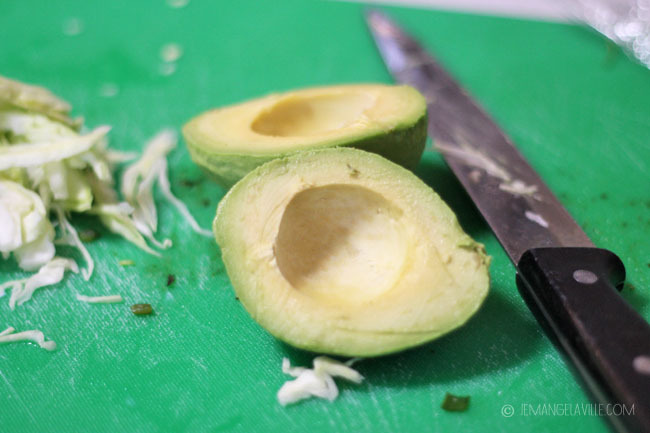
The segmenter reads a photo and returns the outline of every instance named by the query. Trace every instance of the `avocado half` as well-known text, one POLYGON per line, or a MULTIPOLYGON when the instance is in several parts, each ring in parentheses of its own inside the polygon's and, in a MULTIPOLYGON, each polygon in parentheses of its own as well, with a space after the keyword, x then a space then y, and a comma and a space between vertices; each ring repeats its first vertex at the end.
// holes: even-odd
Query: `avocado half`
POLYGON ((409 171, 375 154, 349 148, 337 148, 302 152, 287 158, 274 160, 252 171, 232 188, 220 203, 213 227, 229 277, 240 301, 253 318, 273 335, 291 345, 311 351, 338 355, 368 357, 399 351, 430 341, 464 324, 478 309, 488 292, 489 282, 488 268, 490 260, 483 248, 462 230, 455 215, 435 192, 409 171))
POLYGON ((415 168, 423 152, 426 140, 426 101, 418 91, 408 86, 372 84, 357 84, 312 88, 271 95, 239 104, 208 111, 190 120, 183 128, 183 134, 193 161, 209 172, 218 183, 228 188, 256 167, 270 160, 285 156, 298 151, 328 147, 349 146, 377 153, 409 169, 415 168))

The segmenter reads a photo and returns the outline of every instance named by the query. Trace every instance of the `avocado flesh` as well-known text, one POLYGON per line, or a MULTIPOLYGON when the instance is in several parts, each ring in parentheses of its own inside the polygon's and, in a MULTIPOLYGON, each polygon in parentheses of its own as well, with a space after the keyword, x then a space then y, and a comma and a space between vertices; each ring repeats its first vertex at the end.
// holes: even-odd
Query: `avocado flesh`
POLYGON ((287 158, 274 160, 256 169, 235 185, 220 203, 213 227, 229 277, 240 301, 255 320, 277 338, 302 349, 337 355, 367 357, 395 352, 430 341, 462 325, 476 312, 487 294, 489 285, 488 260, 482 245, 475 242, 461 229, 454 214, 437 194, 410 172, 379 156, 349 147, 303 152, 287 158))
POLYGON ((349 146, 377 153, 411 170, 417 165, 424 149, 426 138, 426 100, 414 89, 407 86, 372 84, 357 84, 311 88, 271 95, 228 107, 208 111, 190 120, 183 128, 183 134, 193 160, 207 171, 221 185, 228 188, 256 167, 273 159, 286 156, 298 151, 328 147, 349 146))

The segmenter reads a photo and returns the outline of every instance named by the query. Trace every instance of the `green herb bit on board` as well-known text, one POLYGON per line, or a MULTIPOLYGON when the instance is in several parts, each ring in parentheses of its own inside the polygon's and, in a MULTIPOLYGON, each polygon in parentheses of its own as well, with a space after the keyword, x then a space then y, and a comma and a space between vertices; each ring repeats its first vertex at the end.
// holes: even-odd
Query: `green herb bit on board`
POLYGON ((131 310, 133 314, 138 315, 148 315, 152 313, 153 313, 153 309, 151 305, 146 303, 144 304, 135 304, 130 307, 131 310))
POLYGON ((92 229, 87 229, 79 231, 79 237, 82 242, 87 243, 91 242, 97 239, 101 236, 98 232, 92 229))
POLYGON ((455 412, 466 411, 469 406, 470 396, 456 396, 447 392, 441 406, 443 410, 455 412))

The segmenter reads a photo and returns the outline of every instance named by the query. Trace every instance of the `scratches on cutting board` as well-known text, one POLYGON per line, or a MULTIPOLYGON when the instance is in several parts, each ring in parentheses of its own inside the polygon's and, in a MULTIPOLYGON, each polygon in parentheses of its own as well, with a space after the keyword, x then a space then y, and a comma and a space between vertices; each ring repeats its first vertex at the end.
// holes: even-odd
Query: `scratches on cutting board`
MULTIPOLYGON (((370 426, 374 424, 373 418, 371 418, 367 411, 363 410, 363 405, 361 400, 357 395, 352 394, 352 395, 347 396, 348 401, 353 412, 354 416, 358 416, 362 421, 362 425, 370 426)), ((389 431, 389 429, 384 429, 384 431, 389 431)))
POLYGON ((74 362, 78 362, 82 356, 97 340, 91 339, 80 351, 75 354, 73 358, 76 361, 74 362))
POLYGON ((382 428, 378 429, 380 431, 390 431, 390 422, 386 417, 378 400, 376 394, 373 390, 369 390, 368 394, 370 397, 373 405, 376 409, 375 413, 378 414, 380 420, 382 424, 382 428))
MULTIPOLYGON (((639 124, 640 128, 647 129, 650 124, 646 116, 641 117, 637 117, 634 112, 616 110, 610 106, 599 119, 601 125, 608 125, 602 129, 607 140, 603 143, 609 145, 610 149, 605 152, 601 149, 602 154, 610 155, 610 159, 616 160, 617 149, 626 158, 627 162, 632 164, 643 174, 648 173, 647 156, 650 151, 650 146, 645 138, 642 134, 635 136, 636 140, 630 140, 632 137, 625 133, 629 126, 629 121, 634 121, 639 124), (627 137, 627 140, 621 140, 621 137, 627 137)), ((625 163, 621 164, 619 159, 619 163, 620 169, 624 169, 630 165, 625 163)))
POLYGON ((390 416, 389 420, 395 420, 399 419, 399 414, 397 410, 396 409, 395 402, 400 400, 393 397, 394 398, 389 398, 387 399, 388 405, 390 412, 390 416))
POLYGON ((620 148, 623 152, 629 161, 637 167, 641 173, 646 174, 647 172, 647 166, 645 163, 644 158, 641 158, 640 155, 634 154, 631 150, 631 145, 625 143, 620 146, 620 148))
POLYGON ((30 409, 24 402, 13 386, 10 382, 6 377, 2 371, 0 371, 0 375, 13 395, 27 413, 32 421, 35 423, 37 422, 30 409))
POLYGON ((236 427, 240 424, 243 418, 241 415, 233 415, 228 418, 213 428, 215 432, 219 432, 231 430, 236 427))
POLYGON ((196 365, 205 371, 208 371, 208 367, 199 359, 194 357, 190 357, 190 360, 196 365))
POLYGON ((118 358, 118 355, 112 350, 111 349, 109 345, 105 344, 103 347, 106 352, 112 357, 114 358, 118 358))
POLYGON ((207 335, 211 335, 215 333, 215 329, 211 327, 206 325, 203 321, 199 320, 192 312, 189 308, 187 308, 183 307, 183 311, 192 322, 192 325, 205 331, 207 335))

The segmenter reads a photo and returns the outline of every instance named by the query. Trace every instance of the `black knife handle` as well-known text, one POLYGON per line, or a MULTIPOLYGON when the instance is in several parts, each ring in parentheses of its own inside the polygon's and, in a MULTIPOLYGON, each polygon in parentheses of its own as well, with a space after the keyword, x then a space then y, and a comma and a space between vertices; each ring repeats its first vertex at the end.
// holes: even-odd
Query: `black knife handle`
MULTIPOLYGON (((650 326, 619 294, 615 288, 621 286, 625 278, 625 269, 620 259, 608 250, 593 248, 535 248, 524 252, 518 264, 517 284, 523 295, 533 301, 557 339, 574 363, 592 392, 601 403, 614 404, 619 406, 609 406, 611 412, 633 411, 633 416, 626 412, 610 419, 617 430, 636 432, 650 432, 650 374, 641 372, 646 361, 639 357, 650 357, 650 326)), ((600 410, 607 412, 607 406, 600 410)))

